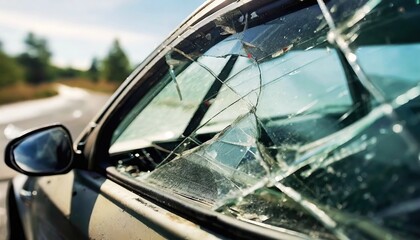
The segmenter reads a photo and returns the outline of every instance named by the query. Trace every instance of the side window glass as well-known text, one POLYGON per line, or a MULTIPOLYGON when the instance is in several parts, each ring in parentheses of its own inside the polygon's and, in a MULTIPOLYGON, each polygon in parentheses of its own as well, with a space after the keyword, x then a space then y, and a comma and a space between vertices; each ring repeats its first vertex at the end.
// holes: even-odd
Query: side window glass
POLYGON ((417 60, 420 53, 420 25, 418 24, 419 18, 420 4, 416 1, 368 1, 364 0, 352 1, 338 0, 332 1, 328 4, 338 31, 340 40, 346 43, 348 54, 352 61, 356 60, 358 66, 368 80, 372 85, 370 90, 378 97, 386 101, 391 101, 412 88, 418 85, 419 80, 418 69, 420 69, 420 61, 417 60))
MULTIPOLYGON (((217 76, 226 62, 226 58, 215 58, 203 56, 195 62, 188 62, 188 59, 184 60, 189 65, 175 76, 175 72, 168 72, 162 80, 163 86, 157 86, 157 94, 153 90, 148 97, 153 99, 145 107, 142 101, 133 109, 129 116, 132 116, 138 113, 133 120, 129 117, 124 120, 114 133, 113 143, 110 149, 111 153, 150 146, 153 141, 164 141, 176 139, 181 136, 208 90, 215 80, 217 76), (204 69, 203 66, 209 66, 209 69, 204 69)), ((178 65, 181 65, 178 59, 178 65)))
POLYGON ((133 111, 133 116, 116 131, 112 152, 134 149, 129 162, 115 161, 117 170, 141 183, 166 192, 182 200, 246 222, 274 229, 299 231, 313 238, 337 239, 394 238, 418 238, 420 234, 416 227, 419 212, 415 202, 420 198, 419 131, 419 62, 414 60, 418 47, 418 6, 415 2, 359 1, 334 0, 282 6, 281 11, 277 11, 281 2, 246 13, 246 7, 219 16, 201 30, 198 26, 188 44, 178 44, 177 51, 192 63, 181 68, 175 68, 176 77, 168 73, 161 86, 156 87, 133 111), (164 111, 153 111, 160 105, 166 106, 164 111), (144 163, 152 161, 152 167, 143 168, 144 163), (181 75, 190 69, 194 76, 181 75), (269 14, 259 14, 271 8, 275 8, 269 14), (148 122, 159 128, 148 128, 148 122), (167 146, 158 141, 172 142, 167 146), (154 153, 163 149, 167 154, 154 153), (133 145, 128 145, 132 140, 139 141, 133 145), (177 89, 182 93, 182 102, 177 89), (157 162, 155 155, 161 156, 157 162))
POLYGON ((211 131, 216 128, 221 129, 229 125, 241 114, 247 113, 246 108, 243 112, 233 111, 222 111, 231 104, 237 105, 238 96, 245 96, 251 102, 259 101, 256 111, 259 117, 273 122, 280 119, 290 119, 294 116, 304 115, 309 112, 323 114, 339 114, 355 107, 348 85, 348 80, 341 62, 335 49, 327 48, 323 48, 307 51, 291 50, 287 55, 260 63, 257 67, 250 58, 239 57, 225 85, 202 121, 203 127, 199 132, 211 131), (261 89, 255 80, 260 78, 261 71, 261 89))

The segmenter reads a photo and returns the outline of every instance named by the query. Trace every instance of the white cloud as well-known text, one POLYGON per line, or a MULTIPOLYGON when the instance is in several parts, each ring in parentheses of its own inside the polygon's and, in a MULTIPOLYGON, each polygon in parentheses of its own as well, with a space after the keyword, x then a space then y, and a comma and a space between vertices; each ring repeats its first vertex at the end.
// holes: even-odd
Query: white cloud
MULTIPOLYGON (((31 31, 47 37, 58 37, 92 41, 93 42, 105 42, 109 43, 113 38, 118 38, 124 42, 129 43, 137 42, 139 44, 147 42, 154 42, 160 37, 154 35, 109 28, 101 26, 97 26, 60 21, 61 20, 44 18, 37 16, 33 16, 12 11, 0 10, 0 25, 11 28, 18 29, 25 31, 31 31)), ((108 0, 111 2, 116 0, 108 0)))
MULTIPOLYGON (((105 9, 112 9, 131 2, 136 1, 140 1, 138 0, 103 0, 99 1, 95 0, 76 0, 70 1, 66 0, 67 2, 71 2, 73 4, 78 4, 82 5, 87 8, 91 8, 93 10, 100 8, 105 9)), ((46 0, 47 2, 51 2, 50 0, 46 0)))
MULTIPOLYGON (((142 59, 162 40, 162 36, 135 32, 101 26, 70 22, 57 19, 28 14, 20 12, 0 9, 0 20, 1 40, 6 40, 4 45, 12 54, 17 54, 24 49, 23 40, 26 33, 30 31, 47 39, 50 47, 53 53, 53 63, 59 66, 71 66, 83 69, 88 68, 93 56, 102 57, 110 47, 113 40, 118 38, 132 61, 137 62, 142 59)), ((121 1, 129 1, 127 0, 107 0, 108 4, 116 4, 121 1)))
POLYGON ((31 12, 36 12, 41 13, 58 11, 59 12, 65 12, 73 10, 79 7, 83 7, 86 11, 93 12, 107 10, 114 10, 114 9, 134 2, 138 2, 139 0, 83 0, 57 0, 53 1, 49 0, 11 0, 0 0, 0 5, 2 9, 25 9, 31 12))

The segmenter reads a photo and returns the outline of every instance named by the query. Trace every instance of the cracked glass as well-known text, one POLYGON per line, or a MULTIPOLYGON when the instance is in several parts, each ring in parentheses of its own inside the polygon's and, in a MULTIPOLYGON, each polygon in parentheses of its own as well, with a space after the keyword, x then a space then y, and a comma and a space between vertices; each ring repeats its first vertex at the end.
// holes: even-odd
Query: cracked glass
POLYGON ((418 1, 343 1, 319 1, 277 2, 261 6, 243 7, 216 17, 207 25, 173 46, 167 46, 163 61, 165 74, 152 89, 133 109, 114 132, 110 153, 118 169, 121 173, 198 205, 249 223, 281 231, 300 232, 311 238, 336 239, 407 239, 419 237, 420 197, 419 111, 420 79, 419 70, 420 14, 418 1))

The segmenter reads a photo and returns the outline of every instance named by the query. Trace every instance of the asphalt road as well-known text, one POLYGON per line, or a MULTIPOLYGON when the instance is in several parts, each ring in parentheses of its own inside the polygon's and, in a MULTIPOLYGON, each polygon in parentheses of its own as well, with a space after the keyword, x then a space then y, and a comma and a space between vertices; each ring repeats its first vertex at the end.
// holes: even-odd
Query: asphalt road
POLYGON ((5 165, 3 159, 4 150, 9 138, 19 135, 22 131, 53 123, 63 123, 70 131, 74 140, 77 137, 87 124, 102 107, 108 99, 109 95, 90 92, 80 89, 67 87, 61 84, 58 90, 60 95, 50 98, 24 102, 0 106, 0 240, 6 239, 6 216, 5 201, 4 199, 8 180, 17 174, 5 165))

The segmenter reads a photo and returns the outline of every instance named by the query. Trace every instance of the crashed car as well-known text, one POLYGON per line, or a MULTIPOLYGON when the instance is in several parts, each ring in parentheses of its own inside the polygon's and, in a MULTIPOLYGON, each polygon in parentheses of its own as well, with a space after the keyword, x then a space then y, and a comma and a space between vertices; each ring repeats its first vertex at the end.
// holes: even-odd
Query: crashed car
POLYGON ((420 237, 420 10, 420 1, 362 0, 296 0, 220 1, 207 1, 181 25, 131 74, 102 110, 74 143, 64 125, 52 125, 29 132, 11 141, 6 149, 5 160, 10 167, 24 174, 14 179, 9 194, 9 210, 11 238, 46 239, 142 239, 167 238, 212 239, 216 238, 273 239, 415 239, 420 237))

